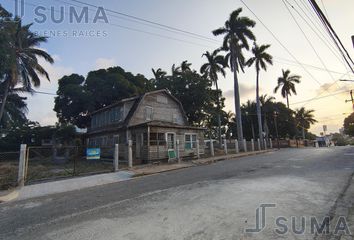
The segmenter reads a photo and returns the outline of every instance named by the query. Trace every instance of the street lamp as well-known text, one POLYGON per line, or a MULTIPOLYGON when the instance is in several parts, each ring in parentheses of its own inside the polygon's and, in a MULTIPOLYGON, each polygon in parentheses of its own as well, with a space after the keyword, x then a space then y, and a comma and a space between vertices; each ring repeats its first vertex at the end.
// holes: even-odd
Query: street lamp
POLYGON ((279 115, 280 114, 276 111, 273 112, 273 113, 275 128, 276 132, 277 142, 278 149, 280 149, 279 138, 278 131, 277 118, 279 115))

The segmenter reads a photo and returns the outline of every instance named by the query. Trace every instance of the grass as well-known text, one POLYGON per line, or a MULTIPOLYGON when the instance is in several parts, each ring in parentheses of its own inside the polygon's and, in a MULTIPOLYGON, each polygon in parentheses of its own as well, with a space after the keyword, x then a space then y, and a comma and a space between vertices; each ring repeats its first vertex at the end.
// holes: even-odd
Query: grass
MULTIPOLYGON (((26 180, 26 184, 29 184, 41 181, 48 181, 55 180, 61 178, 75 177, 85 175, 109 172, 113 171, 113 163, 108 161, 100 161, 102 160, 91 161, 84 159, 76 159, 76 163, 72 160, 67 163, 56 164, 48 158, 48 159, 41 158, 43 159, 37 160, 31 159, 28 164, 28 167, 26 180)), ((6 161, 8 162, 0 162, 0 190, 7 190, 16 187, 17 183, 18 171, 18 162, 6 161)))

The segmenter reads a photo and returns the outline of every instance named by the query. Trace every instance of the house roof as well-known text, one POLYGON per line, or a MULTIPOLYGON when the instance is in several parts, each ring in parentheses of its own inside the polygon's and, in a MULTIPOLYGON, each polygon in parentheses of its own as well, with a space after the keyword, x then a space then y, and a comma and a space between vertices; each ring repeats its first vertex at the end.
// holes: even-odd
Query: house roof
POLYGON ((131 118, 138 107, 146 96, 158 93, 165 93, 168 95, 179 105, 186 123, 188 122, 186 115, 186 114, 181 103, 177 98, 172 95, 168 89, 160 89, 162 90, 157 90, 149 92, 146 93, 139 96, 123 99, 110 105, 104 107, 100 109, 89 114, 89 116, 96 114, 120 105, 126 102, 133 101, 134 101, 133 105, 129 112, 124 120, 121 125, 124 126, 128 126, 131 118))

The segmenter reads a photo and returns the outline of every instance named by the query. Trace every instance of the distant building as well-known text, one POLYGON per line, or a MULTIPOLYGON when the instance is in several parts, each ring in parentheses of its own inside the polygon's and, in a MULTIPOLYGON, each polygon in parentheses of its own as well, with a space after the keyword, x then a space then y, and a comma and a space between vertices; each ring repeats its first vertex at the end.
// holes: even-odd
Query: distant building
POLYGON ((118 102, 91 113, 91 125, 87 130, 87 143, 88 147, 95 147, 106 148, 113 147, 117 142, 125 147, 130 139, 133 143, 133 158, 135 164, 146 163, 156 160, 168 158, 168 150, 176 150, 178 140, 180 157, 192 156, 196 155, 197 143, 199 139, 200 147, 200 151, 204 152, 204 128, 194 127, 189 125, 181 103, 167 90, 159 90, 146 93, 140 96, 124 99, 118 102))

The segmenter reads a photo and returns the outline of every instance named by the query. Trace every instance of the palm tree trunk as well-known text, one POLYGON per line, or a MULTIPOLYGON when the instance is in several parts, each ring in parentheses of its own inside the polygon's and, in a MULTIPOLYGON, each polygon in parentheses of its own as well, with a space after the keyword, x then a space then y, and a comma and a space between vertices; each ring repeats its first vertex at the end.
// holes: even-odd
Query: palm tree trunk
POLYGON ((256 83, 256 104, 257 112, 258 124, 258 128, 259 138, 261 143, 262 149, 264 144, 263 138, 263 134, 262 123, 261 111, 259 95, 259 71, 257 68, 256 83))
POLYGON ((217 94, 217 113, 218 129, 219 146, 219 148, 222 148, 222 144, 221 129, 221 110, 220 106, 219 91, 217 80, 215 81, 214 81, 216 86, 217 94))
POLYGON ((10 81, 8 80, 7 79, 5 86, 4 96, 3 97, 0 110, 0 122, 1 122, 4 112, 7 99, 9 92, 10 85, 10 81))
POLYGON ((252 133, 252 137, 255 141, 255 134, 253 122, 253 120, 251 117, 251 127, 252 133))
POLYGON ((289 110, 289 95, 287 93, 286 97, 287 101, 287 106, 289 110))
POLYGON ((302 135, 304 141, 305 139, 305 130, 303 126, 302 128, 302 135))
MULTIPOLYGON (((243 135, 241 110, 240 102, 239 87, 237 75, 237 71, 235 67, 234 68, 233 70, 234 74, 234 93, 235 109, 237 125, 238 142, 239 141, 243 141, 243 135)), ((236 65, 235 63, 234 66, 236 65)))

